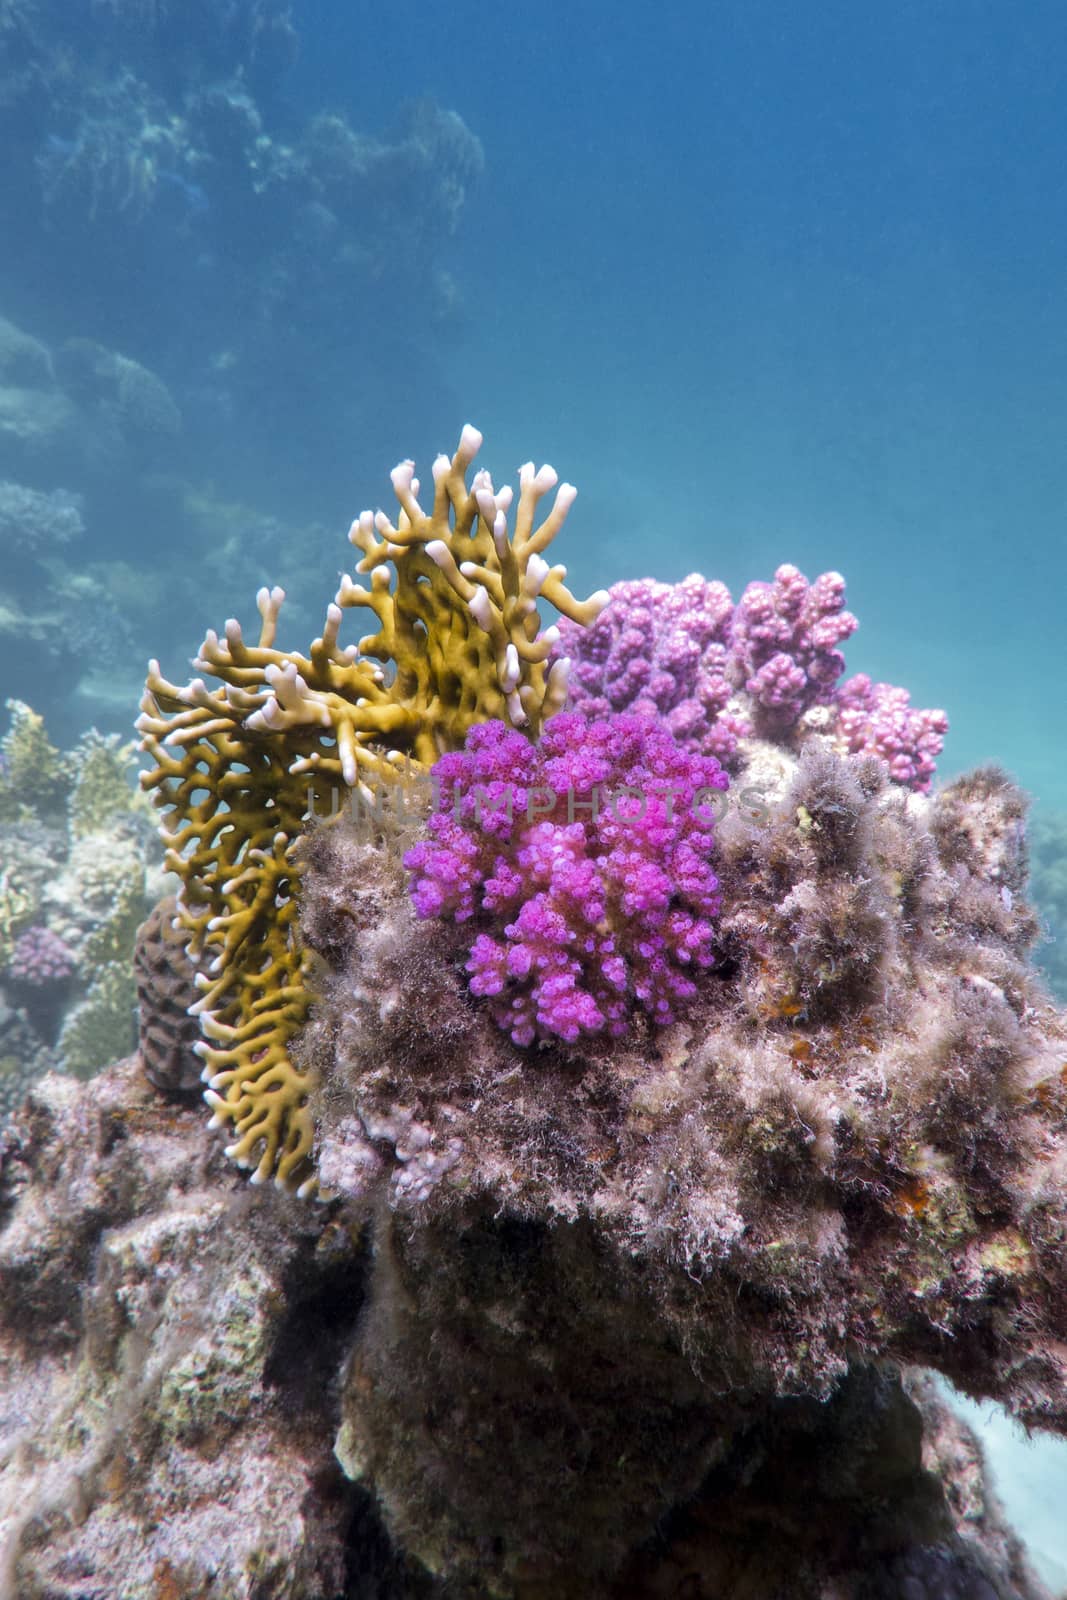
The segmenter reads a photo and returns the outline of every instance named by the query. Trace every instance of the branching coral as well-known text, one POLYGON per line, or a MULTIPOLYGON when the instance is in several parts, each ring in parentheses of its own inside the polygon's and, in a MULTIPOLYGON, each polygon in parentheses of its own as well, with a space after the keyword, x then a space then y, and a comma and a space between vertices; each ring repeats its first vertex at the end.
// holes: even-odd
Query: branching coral
POLYGON ((907 690, 885 683, 873 683, 866 674, 858 674, 841 685, 835 696, 837 729, 851 753, 875 755, 886 764, 893 780, 924 793, 929 789, 948 724, 944 711, 912 708, 907 690))
POLYGON ((542 1036, 573 1042, 585 1033, 625 1034, 636 1005, 661 1026, 673 1021, 680 1004, 696 996, 692 972, 710 965, 718 883, 711 867, 715 805, 728 781, 714 758, 692 755, 649 718, 627 715, 592 721, 571 712, 552 719, 537 748, 497 721, 471 731, 464 751, 443 757, 433 769, 442 804, 429 821, 431 838, 407 853, 414 904, 420 916, 445 915, 478 930, 467 963, 473 993, 492 997, 492 1014, 518 1045, 542 1036))
POLYGON ((288 1045, 307 1017, 312 986, 310 964, 296 927, 297 843, 310 813, 331 805, 339 787, 357 788, 367 798, 460 745, 471 726, 496 717, 533 735, 565 699, 567 665, 548 660, 558 632, 541 629, 536 603, 542 597, 577 624, 594 620, 607 596, 577 601, 564 584, 565 568, 549 566, 542 555, 561 527, 577 491, 564 483, 540 523, 539 504, 558 482, 552 467, 523 466, 513 534, 507 528, 511 488, 496 491, 484 470, 465 481, 482 436, 468 425, 454 456, 434 461, 432 508, 421 508, 413 462, 403 462, 391 475, 400 510, 395 526, 383 512, 362 514, 349 533, 369 589, 347 575, 307 656, 279 649, 274 642, 283 590, 260 591, 261 632, 257 645, 247 645, 237 621, 228 622, 223 638, 209 631, 195 665, 218 685, 196 678, 186 689, 167 682, 152 662, 139 726, 157 765, 142 781, 156 793, 167 819, 168 861, 184 880, 179 912, 201 973, 202 1052, 215 1122, 235 1127, 229 1153, 255 1175, 312 1191, 312 1127, 305 1103, 313 1080, 289 1060, 288 1045), (371 609, 378 630, 345 649, 338 642, 345 608, 371 609))
POLYGON ((838 572, 826 572, 811 584, 796 567, 785 563, 776 570, 773 583, 755 582, 748 584, 736 609, 732 630, 732 669, 736 680, 752 698, 760 721, 771 728, 794 723, 810 706, 828 699, 845 666, 838 646, 857 628, 857 619, 844 609, 845 581, 838 572))
POLYGON ((561 624, 560 653, 574 652, 569 693, 571 707, 595 718, 625 710, 659 718, 692 749, 723 758, 733 755, 738 735, 746 726, 725 711, 734 690, 726 674, 734 605, 726 586, 692 574, 676 586, 647 579, 616 583, 610 591, 610 605, 584 635, 570 623, 561 624))
POLYGON ((585 635, 563 623, 558 651, 572 656, 569 705, 593 716, 612 710, 638 710, 661 716, 689 749, 717 755, 734 768, 745 762, 737 744, 754 734, 776 744, 793 746, 811 733, 826 734, 848 753, 875 755, 886 764, 893 781, 927 793, 948 725, 944 711, 912 709, 907 691, 859 675, 839 685, 846 663, 839 647, 857 627, 857 618, 844 609, 845 585, 840 573, 826 572, 810 583, 795 566, 781 565, 771 583, 751 582, 735 607, 725 586, 693 574, 675 586, 644 580, 613 585, 605 612, 585 635))

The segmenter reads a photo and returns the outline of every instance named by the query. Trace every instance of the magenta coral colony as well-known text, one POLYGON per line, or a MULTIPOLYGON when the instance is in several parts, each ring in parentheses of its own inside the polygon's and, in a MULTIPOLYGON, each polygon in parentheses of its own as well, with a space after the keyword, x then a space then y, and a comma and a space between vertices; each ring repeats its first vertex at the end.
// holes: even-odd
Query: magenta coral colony
POLYGON ((586 1033, 623 1034, 637 1009, 661 1025, 673 1021, 679 1004, 695 996, 693 974, 713 961, 714 918, 719 909, 718 882, 712 869, 714 805, 728 781, 716 758, 687 751, 669 731, 646 717, 623 713, 596 720, 566 712, 549 721, 539 746, 497 721, 473 729, 463 751, 444 756, 433 769, 442 803, 429 820, 430 837, 407 853, 415 908, 420 917, 443 916, 477 929, 467 963, 473 994, 489 997, 494 1017, 518 1045, 553 1036, 572 1043, 586 1033))

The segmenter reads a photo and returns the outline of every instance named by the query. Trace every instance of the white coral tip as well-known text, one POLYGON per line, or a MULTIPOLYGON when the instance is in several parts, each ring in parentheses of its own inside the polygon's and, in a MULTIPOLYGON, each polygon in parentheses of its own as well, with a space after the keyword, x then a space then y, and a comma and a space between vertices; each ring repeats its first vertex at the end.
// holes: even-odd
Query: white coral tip
POLYGON ((552 466, 546 462, 537 472, 533 479, 534 485, 540 493, 545 493, 556 485, 558 481, 558 474, 552 466))
POLYGON ((448 474, 451 469, 451 460, 446 454, 442 453, 435 458, 432 467, 432 476, 435 484, 448 474))
POLYGON ((504 671, 502 681, 502 686, 506 693, 513 691, 518 684, 521 672, 520 662, 517 650, 513 643, 508 643, 506 650, 504 671))
POLYGON ((483 434, 471 424, 465 424, 461 433, 457 454, 463 461, 468 462, 476 455, 483 445, 483 434))
POLYGON ((556 509, 566 514, 577 498, 578 492, 577 487, 568 482, 564 482, 559 487, 555 502, 556 509))
POLYGON ((492 604, 487 590, 480 584, 469 602, 469 609, 477 624, 486 632, 490 632, 492 617, 492 604))
POLYGON ((405 493, 411 489, 414 480, 415 464, 413 460, 408 459, 401 462, 393 469, 390 475, 393 488, 398 494, 405 493))
POLYGON ((587 605, 592 607, 595 606, 598 614, 610 603, 611 597, 609 592, 605 590, 598 590, 588 598, 587 605))
POLYGON ((524 583, 524 587, 528 595, 535 598, 540 594, 545 580, 548 576, 550 571, 548 563, 536 553, 529 557, 524 583))

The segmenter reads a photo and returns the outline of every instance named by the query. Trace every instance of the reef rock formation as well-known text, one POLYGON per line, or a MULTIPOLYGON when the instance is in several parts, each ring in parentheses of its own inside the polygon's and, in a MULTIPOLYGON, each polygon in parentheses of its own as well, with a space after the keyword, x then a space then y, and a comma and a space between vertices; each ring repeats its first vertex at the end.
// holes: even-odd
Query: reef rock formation
MULTIPOLYGON (((153 1600, 465 1600, 469 1596, 718 1600, 724 1593, 773 1600, 1047 1600, 989 1490, 977 1444, 922 1380, 860 1362, 825 1399, 736 1396, 729 1433, 708 1431, 718 1385, 658 1347, 655 1328, 629 1328, 652 1372, 665 1354, 678 1383, 672 1408, 660 1412, 665 1459, 675 1441, 697 1447, 684 1504, 650 1481, 615 1497, 610 1482, 628 1467, 601 1454, 617 1411, 638 1440, 659 1405, 653 1397, 618 1387, 636 1358, 622 1351, 627 1310, 604 1293, 588 1307, 608 1341, 569 1357, 597 1380, 577 1411, 566 1397, 572 1455, 550 1462, 567 1493, 549 1512, 544 1536, 557 1544, 565 1520, 575 1549, 604 1549, 607 1530, 622 1567, 613 1577, 580 1569, 546 1583, 534 1564, 505 1579, 500 1547, 480 1534, 461 1544, 420 1542, 421 1564, 392 1545, 368 1489, 355 1481, 357 1440, 379 1408, 358 1323, 368 1295, 368 1234, 351 1205, 308 1206, 273 1189, 250 1190, 202 1133, 200 1114, 156 1094, 134 1059, 85 1084, 53 1076, 39 1083, 15 1126, 0 1136, 0 1593, 24 1600, 85 1600, 88 1595, 153 1600)), ((487 1220, 479 1238, 466 1229, 466 1290, 446 1263, 443 1292, 465 1296, 471 1373, 479 1345, 518 1346, 508 1315, 524 1275, 552 1297, 575 1238, 566 1228, 547 1253, 522 1223, 487 1220), (477 1291, 503 1269, 502 1297, 486 1306, 477 1291)), ((530 1347, 533 1391, 508 1395, 515 1411, 495 1409, 499 1393, 458 1397, 446 1388, 432 1399, 443 1425, 461 1404, 477 1425, 467 1444, 471 1468, 486 1480, 519 1438, 527 1400, 537 1410, 550 1394, 562 1362, 543 1344, 530 1347)), ((407 1463, 423 1494, 447 1498, 455 1465, 441 1448, 407 1463)), ((388 1312, 371 1292, 370 1325, 401 1324, 403 1344, 421 1335, 405 1327, 403 1298, 388 1312)), ((510 1484, 526 1509, 537 1489, 529 1475, 510 1484)), ((558 1431, 525 1461, 531 1475, 558 1439, 558 1431)), ((540 1314, 547 1329, 566 1305, 549 1297, 540 1314)), ((520 1376, 514 1363, 488 1378, 491 1389, 520 1376)))
POLYGON ((335 971, 303 1044, 323 1086, 313 1101, 321 1182, 376 1217, 368 1300, 346 1381, 339 1453, 350 1475, 374 1489, 391 1530, 432 1572, 508 1594, 535 1577, 550 1593, 595 1592, 672 1507, 691 1500, 738 1434, 786 1395, 825 1403, 858 1361, 890 1359, 936 1366, 967 1392, 999 1399, 1029 1423, 1064 1429, 1066 1025, 1025 965, 1036 923, 1025 899, 1024 801, 1002 773, 983 770, 927 799, 889 781, 881 760, 842 756, 813 738, 800 755, 750 742, 737 796, 717 827, 719 965, 699 977, 699 995, 674 1026, 517 1049, 463 977, 463 960, 488 912, 463 925, 416 918, 395 849, 361 831, 324 827, 307 844, 304 935, 335 971), (581 1523, 567 1508, 581 1488, 581 1523))

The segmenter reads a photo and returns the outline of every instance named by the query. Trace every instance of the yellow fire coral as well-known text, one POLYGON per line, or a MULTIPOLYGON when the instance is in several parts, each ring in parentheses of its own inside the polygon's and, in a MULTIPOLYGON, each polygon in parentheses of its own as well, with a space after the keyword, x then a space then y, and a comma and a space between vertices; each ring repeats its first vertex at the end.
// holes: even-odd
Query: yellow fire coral
POLYGON ((312 1079, 290 1060, 289 1044, 306 1019, 311 1001, 310 960, 298 937, 296 896, 300 869, 294 848, 308 817, 341 786, 360 789, 397 782, 405 764, 419 770, 462 742, 472 724, 499 717, 534 734, 565 700, 567 662, 547 663, 557 630, 541 628, 536 603, 542 597, 575 623, 591 623, 608 600, 603 591, 579 602, 564 585, 565 567, 550 567, 542 555, 564 522, 577 491, 562 483, 546 516, 537 523, 539 503, 558 483, 553 468, 522 467, 513 534, 508 531, 511 488, 496 491, 484 470, 465 478, 483 439, 468 425, 453 457, 436 458, 432 510, 421 509, 413 462, 403 462, 391 475, 400 510, 395 526, 383 512, 362 514, 349 537, 362 556, 355 571, 370 578, 369 590, 347 575, 307 656, 275 646, 283 590, 259 591, 259 643, 247 644, 237 621, 228 621, 222 638, 209 631, 194 666, 216 681, 174 686, 151 663, 138 726, 156 767, 141 778, 163 810, 169 864, 183 879, 178 913, 200 972, 201 1051, 214 1125, 231 1124, 236 1135, 227 1152, 254 1176, 313 1193, 313 1131, 307 1104, 312 1079), (339 630, 346 608, 371 608, 379 628, 355 645, 340 647, 339 630))

